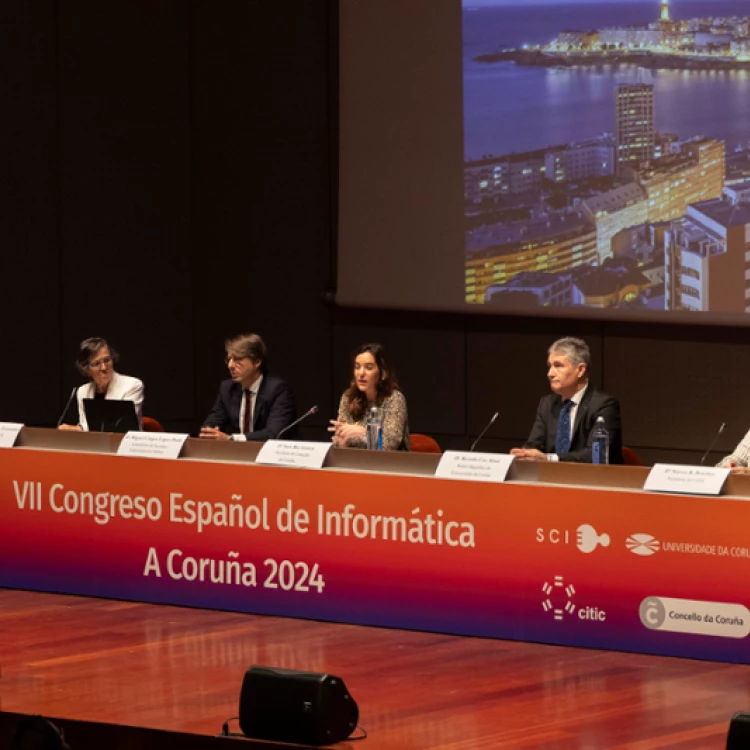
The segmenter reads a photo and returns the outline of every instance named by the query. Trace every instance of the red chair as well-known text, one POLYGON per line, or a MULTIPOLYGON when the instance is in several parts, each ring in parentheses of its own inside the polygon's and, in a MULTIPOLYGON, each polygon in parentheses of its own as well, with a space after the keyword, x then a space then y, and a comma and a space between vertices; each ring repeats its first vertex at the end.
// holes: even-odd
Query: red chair
POLYGON ((142 430, 145 432, 164 432, 163 428, 159 421, 155 419, 150 417, 144 416, 142 419, 142 430))
POLYGON ((410 436, 410 447, 411 451, 416 452, 435 453, 439 454, 443 452, 436 440, 430 436, 424 434, 412 433, 410 436))
POLYGON ((623 462, 624 465, 643 466, 643 462, 636 452, 632 449, 623 445, 621 451, 622 452, 623 462))

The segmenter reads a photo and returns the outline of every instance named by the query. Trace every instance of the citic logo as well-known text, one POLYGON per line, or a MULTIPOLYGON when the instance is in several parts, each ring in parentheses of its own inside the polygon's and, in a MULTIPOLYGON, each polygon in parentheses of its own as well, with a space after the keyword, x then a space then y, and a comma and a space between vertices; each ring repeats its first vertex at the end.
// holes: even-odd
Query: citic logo
POLYGON ((599 534, 594 527, 588 524, 583 524, 576 529, 573 533, 567 530, 536 528, 536 541, 540 543, 562 544, 567 545, 574 542, 579 551, 587 554, 591 553, 599 546, 604 547, 608 547, 611 541, 609 535, 605 533, 599 534))
POLYGON ((554 576, 552 583, 545 582, 542 587, 543 598, 542 607, 545 613, 550 612, 555 620, 559 621, 568 616, 584 621, 604 622, 606 618, 605 611, 593 606, 579 606, 574 601, 576 590, 573 584, 566 584, 562 576, 554 576))

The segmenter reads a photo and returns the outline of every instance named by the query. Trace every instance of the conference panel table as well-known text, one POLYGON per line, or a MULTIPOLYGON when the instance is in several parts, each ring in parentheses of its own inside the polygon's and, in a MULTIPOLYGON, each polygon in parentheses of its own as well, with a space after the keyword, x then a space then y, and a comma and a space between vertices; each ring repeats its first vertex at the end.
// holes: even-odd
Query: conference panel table
POLYGON ((730 476, 720 497, 643 492, 648 468, 515 462, 504 484, 434 478, 440 455, 331 449, 322 470, 257 465, 258 444, 187 440, 178 460, 115 456, 121 436, 24 428, 14 448, 0 449, 0 586, 4 587, 479 636, 748 663, 750 659, 750 477, 730 476))

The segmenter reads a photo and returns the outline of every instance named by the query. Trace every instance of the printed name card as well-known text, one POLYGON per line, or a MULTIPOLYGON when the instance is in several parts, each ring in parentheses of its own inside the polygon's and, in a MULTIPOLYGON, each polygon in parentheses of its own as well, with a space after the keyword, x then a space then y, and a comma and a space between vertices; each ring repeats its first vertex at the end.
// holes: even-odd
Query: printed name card
POLYGON ((120 443, 117 453, 119 455, 135 457, 164 458, 174 459, 178 457, 188 434, 142 432, 138 431, 129 431, 120 443))
POLYGON ((514 459, 511 455, 505 454, 446 451, 444 452, 435 472, 435 477, 474 481, 495 482, 504 482, 509 469, 514 459))
POLYGON ((20 431, 24 425, 21 423, 16 423, 0 422, 0 447, 13 447, 20 431))
POLYGON ((261 448, 256 457, 256 463, 263 464, 290 466, 304 468, 321 468, 331 446, 331 442, 312 442, 267 440, 261 448))
POLYGON ((644 486, 644 490, 659 492, 674 492, 688 494, 713 495, 719 495, 731 469, 725 468, 662 464, 656 464, 649 473, 644 486))

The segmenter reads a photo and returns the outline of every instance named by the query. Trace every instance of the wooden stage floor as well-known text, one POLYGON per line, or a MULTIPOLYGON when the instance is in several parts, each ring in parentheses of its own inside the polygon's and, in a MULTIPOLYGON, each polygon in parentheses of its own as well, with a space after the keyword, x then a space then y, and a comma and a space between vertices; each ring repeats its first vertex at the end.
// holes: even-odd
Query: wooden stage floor
POLYGON ((0 709, 209 734, 218 733, 224 720, 236 714, 243 673, 251 663, 336 674, 343 678, 360 708, 360 722, 370 735, 363 743, 338 745, 365 750, 524 748, 595 750, 607 748, 724 750, 730 715, 750 705, 750 667, 704 662, 267 617, 0 589, 0 709))

